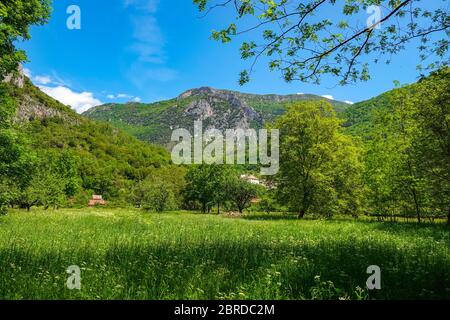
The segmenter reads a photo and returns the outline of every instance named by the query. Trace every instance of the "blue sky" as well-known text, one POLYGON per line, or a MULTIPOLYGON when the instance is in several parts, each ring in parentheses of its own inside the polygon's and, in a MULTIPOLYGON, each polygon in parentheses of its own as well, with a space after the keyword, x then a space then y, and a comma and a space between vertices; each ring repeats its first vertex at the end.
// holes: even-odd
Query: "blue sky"
POLYGON ((24 65, 26 71, 37 85, 44 91, 80 112, 101 103, 134 101, 151 102, 172 98, 189 89, 204 86, 254 93, 275 93, 279 94, 308 93, 331 96, 336 100, 356 102, 367 99, 393 88, 393 80, 405 83, 417 81, 417 52, 407 51, 392 59, 391 65, 377 65, 372 67, 372 81, 344 87, 336 86, 337 79, 327 79, 320 85, 307 84, 299 82, 285 83, 278 72, 269 72, 265 63, 260 63, 252 77, 252 82, 242 88, 238 84, 238 73, 249 64, 240 60, 239 41, 225 45, 209 39, 212 29, 224 26, 231 18, 226 11, 216 11, 202 19, 191 0, 56 0, 50 24, 32 29, 32 40, 19 45, 27 51, 30 62, 24 65), (66 12, 69 5, 77 5, 81 10, 81 30, 69 30, 65 23, 69 16, 66 12))

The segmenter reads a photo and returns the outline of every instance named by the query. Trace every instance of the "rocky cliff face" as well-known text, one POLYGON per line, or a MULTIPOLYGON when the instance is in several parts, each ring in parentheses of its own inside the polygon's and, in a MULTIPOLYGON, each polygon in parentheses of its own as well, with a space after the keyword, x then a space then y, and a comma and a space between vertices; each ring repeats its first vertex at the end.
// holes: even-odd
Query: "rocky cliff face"
POLYGON ((185 115, 195 120, 199 120, 208 122, 208 128, 224 129, 237 128, 247 129, 251 127, 252 122, 262 123, 262 116, 252 108, 242 99, 240 99, 236 93, 230 91, 218 90, 207 87, 190 90, 178 96, 178 102, 191 97, 192 102, 189 103, 185 109, 185 115))
POLYGON ((19 67, 18 72, 7 76, 5 78, 2 82, 7 84, 10 90, 16 98, 17 110, 13 121, 21 123, 38 119, 53 118, 57 117, 72 122, 77 121, 79 118, 71 108, 63 105, 52 98, 41 92, 39 88, 35 87, 23 72, 22 67, 19 67))
POLYGON ((20 88, 23 88, 26 77, 23 71, 23 69, 21 65, 20 64, 17 73, 13 73, 8 75, 4 78, 2 82, 11 84, 20 88))
MULTIPOLYGON (((74 124, 80 122, 80 116, 75 113, 70 107, 61 104, 52 98, 47 96, 35 87, 32 90, 26 83, 23 92, 23 93, 17 101, 18 105, 14 121, 23 123, 24 122, 36 120, 36 119, 41 120, 48 118, 59 118, 66 122, 74 124)), ((27 79, 26 82, 30 80, 27 79)))
POLYGON ((50 108, 44 104, 37 101, 31 97, 26 94, 20 101, 15 117, 15 121, 23 122, 26 121, 30 121, 36 119, 40 119, 58 117, 64 117, 65 115, 61 112, 57 110, 50 108))

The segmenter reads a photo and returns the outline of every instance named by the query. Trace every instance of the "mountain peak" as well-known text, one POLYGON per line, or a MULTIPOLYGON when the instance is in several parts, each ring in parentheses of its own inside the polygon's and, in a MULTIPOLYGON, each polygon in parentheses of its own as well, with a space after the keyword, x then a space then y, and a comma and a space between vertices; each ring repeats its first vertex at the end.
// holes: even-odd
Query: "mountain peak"
POLYGON ((214 94, 218 92, 220 90, 214 89, 215 88, 205 86, 205 87, 196 88, 188 90, 181 94, 178 98, 181 99, 187 98, 192 96, 196 96, 206 94, 214 94))

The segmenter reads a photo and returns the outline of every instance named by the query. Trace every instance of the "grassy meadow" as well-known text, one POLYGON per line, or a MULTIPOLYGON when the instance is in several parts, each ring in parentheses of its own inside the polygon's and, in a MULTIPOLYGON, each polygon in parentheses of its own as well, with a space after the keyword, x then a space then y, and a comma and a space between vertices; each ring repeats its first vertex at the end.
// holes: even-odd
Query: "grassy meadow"
POLYGON ((450 298, 450 229, 443 224, 387 223, 358 220, 296 220, 281 216, 251 215, 240 218, 179 212, 162 214, 148 214, 132 209, 69 209, 54 211, 35 209, 29 213, 22 211, 12 211, 9 215, 0 217, 0 299, 373 299, 409 299, 416 298, 433 299, 450 298), (378 265, 381 269, 381 290, 368 291, 365 284, 368 277, 366 270, 369 265, 378 265), (81 290, 69 290, 66 286, 67 277, 66 268, 77 264, 81 269, 81 290))

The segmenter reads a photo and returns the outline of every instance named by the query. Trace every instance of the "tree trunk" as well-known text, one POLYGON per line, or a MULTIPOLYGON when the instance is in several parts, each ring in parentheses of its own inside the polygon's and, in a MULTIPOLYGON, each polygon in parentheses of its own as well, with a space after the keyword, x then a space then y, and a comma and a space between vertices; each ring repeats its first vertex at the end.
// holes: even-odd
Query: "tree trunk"
POLYGON ((304 218, 305 214, 306 213, 304 209, 300 210, 300 211, 298 215, 298 219, 300 219, 304 218))
POLYGON ((217 213, 219 216, 220 212, 220 204, 218 201, 217 206, 217 213))
POLYGON ((415 189, 412 190, 413 196, 415 207, 416 213, 418 221, 418 223, 421 223, 420 210, 419 204, 418 202, 417 195, 415 189))
POLYGON ((450 227, 450 208, 449 206, 448 213, 447 219, 448 219, 447 223, 450 227))

